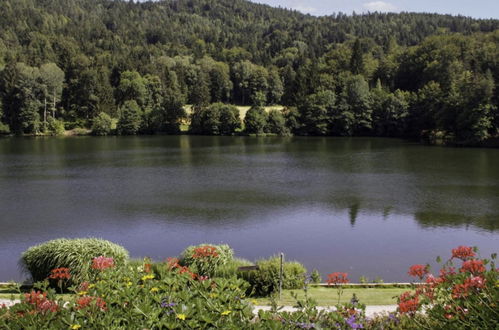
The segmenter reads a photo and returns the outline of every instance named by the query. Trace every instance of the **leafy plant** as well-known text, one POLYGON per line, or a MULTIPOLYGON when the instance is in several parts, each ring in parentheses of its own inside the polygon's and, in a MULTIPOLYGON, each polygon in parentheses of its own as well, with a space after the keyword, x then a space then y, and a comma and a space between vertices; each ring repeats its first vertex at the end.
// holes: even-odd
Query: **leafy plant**
POLYGON ((310 277, 312 282, 316 284, 321 283, 322 279, 322 278, 318 270, 316 269, 315 268, 312 272, 310 277))
POLYGON ((58 268, 69 268, 71 275, 71 282, 78 283, 89 278, 91 270, 91 263, 93 258, 101 256, 112 257, 116 263, 121 265, 126 263, 129 255, 127 250, 120 246, 111 242, 105 240, 92 238, 84 239, 58 239, 46 242, 30 248, 22 254, 20 262, 23 269, 30 274, 34 282, 46 280, 45 279, 50 276, 52 270, 58 268))
POLYGON ((410 267, 409 274, 425 284, 415 284, 415 294, 405 293, 399 297, 399 312, 410 317, 416 315, 419 311, 424 310, 426 317, 413 320, 422 328, 489 329, 495 329, 499 327, 499 311, 497 304, 499 297, 498 277, 499 273, 495 266, 496 254, 492 255, 490 259, 481 259, 477 257, 477 248, 462 246, 452 250, 452 257, 443 264, 438 277, 430 273, 428 265, 414 265, 410 267))
POLYGON ((212 277, 222 266, 226 265, 233 260, 233 250, 227 245, 218 245, 202 244, 197 246, 190 246, 183 251, 181 255, 180 262, 181 265, 189 267, 195 272, 203 276, 208 276, 212 277))
MULTIPOLYGON (((278 290, 280 269, 280 258, 276 256, 270 258, 257 261, 258 270, 246 272, 240 272, 239 276, 250 283, 252 289, 256 295, 267 295, 277 291, 278 290)), ((298 289, 303 287, 307 271, 305 267, 300 263, 295 261, 285 262, 283 266, 283 281, 282 285, 283 289, 298 289)))

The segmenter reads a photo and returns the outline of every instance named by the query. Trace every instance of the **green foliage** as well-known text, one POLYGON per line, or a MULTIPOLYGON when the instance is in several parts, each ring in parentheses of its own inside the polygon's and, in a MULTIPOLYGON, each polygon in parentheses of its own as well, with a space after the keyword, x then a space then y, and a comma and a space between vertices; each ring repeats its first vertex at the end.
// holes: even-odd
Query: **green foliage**
POLYGON ((231 135, 235 133, 235 131, 241 127, 241 122, 238 108, 237 107, 220 103, 215 103, 207 107, 195 106, 191 115, 191 121, 190 132, 194 134, 217 135, 231 135))
POLYGON ((268 115, 268 122, 267 131, 270 133, 276 134, 282 136, 290 135, 289 134, 289 130, 286 126, 286 120, 283 115, 281 111, 277 110, 271 110, 268 115))
POLYGON ((207 276, 211 277, 216 273, 220 271, 222 267, 233 261, 233 250, 227 245, 218 245, 202 244, 200 245, 187 247, 181 254, 180 263, 181 264, 190 268, 196 273, 202 276, 207 276))
POLYGON ((312 272, 310 277, 312 282, 313 283, 317 284, 322 282, 322 278, 318 270, 316 269, 315 268, 312 272))
POLYGON ((134 135, 138 133, 141 126, 142 121, 141 114, 141 110, 135 100, 125 101, 121 109, 121 114, 117 126, 117 130, 119 134, 124 135, 134 135))
POLYGON ((92 133, 93 135, 104 136, 110 134, 112 129, 113 121, 111 117, 108 114, 101 112, 98 116, 93 119, 92 129, 92 133))
POLYGON ((23 253, 20 262, 23 269, 30 274, 33 281, 44 281, 50 274, 51 270, 62 267, 69 268, 72 275, 72 282, 77 283, 88 279, 93 258, 101 256, 112 257, 117 265, 124 265, 128 259, 128 252, 123 247, 105 240, 92 238, 86 239, 58 239, 46 242, 30 248, 23 253))
POLYGON ((49 117, 47 121, 48 126, 47 127, 51 135, 60 136, 60 135, 64 135, 65 131, 64 121, 58 120, 52 117, 49 117))
POLYGON ((268 115, 263 107, 259 106, 253 106, 247 111, 244 121, 245 127, 245 131, 249 134, 263 134, 268 125, 268 115))
POLYGON ((37 289, 44 291, 46 296, 34 292, 9 310, 0 308, 0 328, 19 329, 41 328, 46 329, 78 328, 107 329, 125 328, 130 329, 157 328, 172 329, 193 328, 197 329, 212 328, 222 328, 243 329, 250 325, 254 317, 251 304, 244 299, 247 285, 243 280, 218 278, 203 281, 196 279, 176 268, 171 269, 164 263, 148 271, 145 267, 119 266, 98 271, 99 280, 87 282, 73 288, 76 297, 68 302, 61 297, 56 297, 53 290, 47 290, 43 283, 37 285, 37 289), (30 317, 23 317, 27 313, 30 317))
MULTIPOLYGON (((46 131, 48 116, 70 123, 82 122, 86 129, 101 112, 120 119, 120 134, 179 133, 186 116, 183 107, 187 102, 204 111, 212 102, 260 107, 269 104, 282 104, 298 110, 285 113, 286 125, 291 133, 306 135, 374 135, 432 139, 436 136, 449 143, 464 145, 479 145, 499 136, 499 69, 497 65, 499 20, 478 20, 447 15, 404 13, 372 13, 350 16, 343 14, 317 17, 240 0, 194 0, 185 2, 137 1, 81 0, 68 4, 64 1, 4 0, 0 30, 0 96, 3 106, 2 122, 16 134, 35 134, 46 131), (139 111, 129 105, 135 101, 139 111)), ((204 112, 206 125, 194 126, 191 133, 232 135, 240 126, 234 111, 204 112)), ((271 114, 270 123, 262 126, 263 114, 250 113, 248 134, 270 133, 285 135, 279 115, 271 114)))
MULTIPOLYGON (((257 261, 259 269, 257 270, 245 272, 241 272, 239 276, 249 282, 254 294, 262 296, 277 292, 279 283, 280 265, 280 258, 276 256, 271 258, 257 261)), ((283 273, 283 289, 299 289, 303 287, 307 271, 303 265, 296 261, 284 262, 283 273)))
POLYGON ((10 134, 10 130, 9 126, 1 122, 0 123, 0 135, 3 135, 10 134))
POLYGON ((326 90, 307 96, 304 103, 298 108, 301 115, 302 129, 302 133, 306 135, 324 135, 328 134, 331 115, 334 111, 335 107, 336 96, 334 92, 326 90))

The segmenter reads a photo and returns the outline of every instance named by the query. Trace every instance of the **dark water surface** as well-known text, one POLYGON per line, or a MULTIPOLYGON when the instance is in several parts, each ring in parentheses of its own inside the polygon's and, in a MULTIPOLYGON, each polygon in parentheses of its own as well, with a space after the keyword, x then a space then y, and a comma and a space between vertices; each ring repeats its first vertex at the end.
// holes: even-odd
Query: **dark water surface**
POLYGON ((414 263, 432 262, 437 255, 448 256, 450 249, 458 245, 478 245, 484 255, 499 251, 499 150, 429 147, 394 139, 346 138, 266 138, 164 136, 160 137, 56 138, 0 138, 0 281, 22 278, 17 266, 20 254, 30 246, 51 239, 63 237, 101 237, 123 245, 136 257, 149 256, 158 260, 179 254, 187 245, 206 242, 231 244, 238 256, 253 260, 280 252, 322 272, 346 271, 354 281, 364 274, 372 279, 378 275, 386 281, 406 280, 407 267, 414 263))

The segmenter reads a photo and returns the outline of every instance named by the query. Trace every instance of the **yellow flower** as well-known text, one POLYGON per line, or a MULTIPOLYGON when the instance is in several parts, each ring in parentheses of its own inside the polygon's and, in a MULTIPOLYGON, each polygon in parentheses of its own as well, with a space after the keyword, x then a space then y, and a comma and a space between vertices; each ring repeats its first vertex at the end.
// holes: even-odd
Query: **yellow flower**
POLYGON ((185 320, 186 319, 186 315, 184 314, 177 314, 177 318, 181 320, 185 320))
POLYGON ((126 283, 127 288, 128 287, 130 287, 134 284, 131 282, 130 282, 126 283))
POLYGON ((258 301, 254 299, 250 301, 252 302, 251 303, 254 305, 258 305, 258 301))
POLYGON ((220 314, 224 316, 230 315, 229 314, 233 311, 228 310, 225 311, 220 314))
POLYGON ((81 328, 81 325, 77 324, 75 324, 71 326, 71 329, 76 330, 77 330, 81 328))
POLYGON ((149 279, 154 279, 155 277, 155 275, 153 274, 149 274, 151 275, 146 275, 142 277, 142 281, 151 280, 149 279))
POLYGON ((89 287, 91 289, 95 287, 95 284, 90 284, 89 287))
POLYGON ((149 291, 152 292, 158 292, 159 290, 159 288, 155 287, 154 287, 149 291))
POLYGON ((214 293, 212 293, 208 296, 210 296, 210 298, 214 298, 218 297, 218 294, 214 293))
POLYGON ((82 296, 87 295, 88 292, 86 291, 81 291, 77 293, 79 294, 78 295, 82 296))

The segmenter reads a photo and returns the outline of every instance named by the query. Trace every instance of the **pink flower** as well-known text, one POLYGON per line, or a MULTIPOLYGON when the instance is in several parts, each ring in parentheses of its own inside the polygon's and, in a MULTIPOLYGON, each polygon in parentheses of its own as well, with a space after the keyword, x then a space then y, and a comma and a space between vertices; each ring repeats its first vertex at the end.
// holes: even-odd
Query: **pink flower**
POLYGON ((101 256, 94 258, 92 261, 92 267, 93 269, 102 270, 114 267, 114 259, 112 258, 107 258, 103 256, 101 256))

